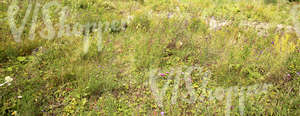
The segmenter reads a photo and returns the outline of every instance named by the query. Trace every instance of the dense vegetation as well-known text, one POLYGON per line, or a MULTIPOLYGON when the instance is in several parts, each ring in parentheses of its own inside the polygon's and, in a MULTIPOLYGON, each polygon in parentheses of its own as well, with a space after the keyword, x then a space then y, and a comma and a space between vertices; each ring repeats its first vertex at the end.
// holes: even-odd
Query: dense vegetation
MULTIPOLYGON (((269 84, 267 91, 261 94, 251 94, 245 98, 244 115, 300 115, 300 39, 294 20, 300 21, 299 10, 296 18, 291 11, 293 7, 299 3, 295 2, 268 0, 168 0, 56 0, 60 5, 68 7, 66 23, 71 25, 98 22, 109 22, 103 27, 101 52, 98 50, 96 33, 89 34, 90 42, 89 49, 84 48, 85 39, 84 32, 78 36, 66 35, 49 40, 43 38, 37 35, 46 27, 42 12, 38 10, 34 40, 30 34, 33 17, 33 9, 25 26, 19 43, 15 41, 11 30, 8 10, 13 0, 1 0, 0 12, 0 83, 10 82, 0 87, 0 115, 19 115, 23 116, 44 115, 168 115, 224 115, 226 111, 226 99, 210 100, 208 96, 212 96, 208 89, 215 90, 219 88, 242 87, 251 87, 256 84, 269 84), (212 71, 206 88, 201 87, 203 81, 202 74, 191 73, 192 86, 195 91, 196 96, 205 96, 192 103, 188 103, 179 98, 176 104, 171 104, 172 91, 174 82, 171 81, 164 97, 163 107, 157 104, 149 83, 149 72, 153 69, 162 69, 161 73, 169 71, 173 68, 185 66, 201 66, 206 71, 212 71)), ((20 10, 14 17, 17 28, 21 25, 31 0, 23 0, 16 3, 20 10)), ((231 115, 240 115, 239 98, 233 94, 232 99, 231 115)), ((50 10, 52 25, 59 24, 61 9, 54 8, 50 10)), ((160 88, 168 81, 165 74, 161 74, 157 82, 160 88)), ((182 81, 179 87, 179 97, 185 90, 186 86, 182 81)), ((51 0, 38 1, 41 6, 50 2, 51 0)), ((60 27, 54 26, 57 33, 60 27)))

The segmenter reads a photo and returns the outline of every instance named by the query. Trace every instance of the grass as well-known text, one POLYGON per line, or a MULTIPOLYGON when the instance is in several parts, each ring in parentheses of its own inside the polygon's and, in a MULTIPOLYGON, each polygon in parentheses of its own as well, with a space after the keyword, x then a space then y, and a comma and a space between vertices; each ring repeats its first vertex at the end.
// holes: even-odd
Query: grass
MULTIPOLYGON (((293 6, 300 2, 249 1, 245 0, 236 1, 232 0, 207 0, 201 1, 183 0, 179 1, 175 0, 91 0, 63 0, 58 2, 70 10, 66 23, 73 25, 77 23, 84 24, 95 22, 107 22, 103 29, 108 29, 102 33, 102 51, 98 51, 96 33, 90 34, 90 45, 88 52, 84 54, 84 36, 65 36, 48 40, 42 38, 38 36, 33 40, 29 40, 29 32, 31 25, 31 17, 27 23, 20 43, 15 42, 11 33, 8 20, 6 20, 8 7, 12 4, 13 0, 1 1, 0 12, 0 83, 5 82, 5 77, 9 76, 14 79, 9 86, 0 86, 0 115, 92 115, 161 115, 161 111, 166 115, 226 115, 226 99, 208 100, 214 94, 201 87, 203 81, 202 74, 196 74, 192 73, 191 77, 193 88, 198 99, 192 104, 187 103, 181 98, 187 91, 183 79, 180 83, 177 102, 174 106, 171 102, 174 80, 170 84, 163 99, 163 107, 157 105, 149 84, 149 71, 158 68, 168 72, 173 68, 184 66, 200 66, 212 72, 207 88, 214 90, 221 88, 237 87, 240 92, 245 87, 264 83, 271 84, 266 93, 245 96, 244 115, 300 115, 300 109, 300 83, 300 42, 294 30, 288 30, 287 26, 294 26, 290 12, 293 6), (133 18, 126 25, 126 29, 122 29, 122 20, 133 18), (223 23, 227 25, 211 28, 214 20, 219 24, 223 23), (285 25, 284 29, 278 29, 278 24, 285 25), (242 25, 248 21, 250 25, 242 25)), ((20 26, 30 0, 24 0, 17 3, 20 9, 16 17, 17 26, 20 26)), ((232 100, 231 115, 240 115, 239 97, 234 94, 232 100)), ((45 28, 40 10, 38 17, 36 34, 45 28)), ((57 24, 59 20, 59 13, 55 12, 51 14, 53 24, 57 24)), ((159 89, 167 82, 167 78, 161 78, 157 79, 159 89)), ((40 2, 42 6, 51 0, 40 2)), ((55 27, 57 33, 59 28, 55 27)))

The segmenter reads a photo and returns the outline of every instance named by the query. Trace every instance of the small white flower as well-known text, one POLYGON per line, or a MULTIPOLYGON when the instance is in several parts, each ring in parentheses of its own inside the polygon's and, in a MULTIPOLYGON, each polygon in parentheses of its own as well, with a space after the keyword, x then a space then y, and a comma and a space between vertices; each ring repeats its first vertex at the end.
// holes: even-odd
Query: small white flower
POLYGON ((8 83, 9 83, 13 81, 13 78, 9 77, 11 76, 6 76, 8 77, 5 77, 5 81, 8 83))
POLYGON ((0 87, 5 85, 6 83, 9 87, 11 84, 10 82, 14 81, 12 80, 14 79, 9 76, 6 77, 5 78, 5 82, 1 84, 0 83, 0 87))
POLYGON ((130 23, 131 23, 131 22, 134 18, 134 17, 130 15, 130 16, 127 17, 127 22, 130 23))
POLYGON ((21 96, 16 97, 20 99, 23 97, 21 96))

